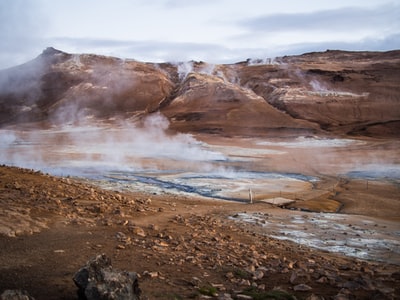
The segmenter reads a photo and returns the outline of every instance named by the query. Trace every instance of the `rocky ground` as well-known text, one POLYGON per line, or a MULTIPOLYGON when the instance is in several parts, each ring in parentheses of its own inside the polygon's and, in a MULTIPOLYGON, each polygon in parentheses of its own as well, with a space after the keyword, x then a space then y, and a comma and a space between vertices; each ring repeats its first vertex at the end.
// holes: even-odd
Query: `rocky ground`
POLYGON ((110 257, 114 268, 137 272, 143 299, 357 299, 400 299, 400 266, 359 260, 312 249, 291 242, 272 239, 253 229, 252 225, 234 221, 229 217, 243 211, 271 213, 280 210, 264 203, 248 204, 192 198, 167 194, 148 194, 141 192, 124 193, 115 191, 105 191, 89 183, 69 178, 57 178, 31 170, 2 166, 0 170, 0 292, 9 289, 23 289, 36 299, 77 299, 77 289, 72 280, 73 276, 90 258, 103 253, 110 257))

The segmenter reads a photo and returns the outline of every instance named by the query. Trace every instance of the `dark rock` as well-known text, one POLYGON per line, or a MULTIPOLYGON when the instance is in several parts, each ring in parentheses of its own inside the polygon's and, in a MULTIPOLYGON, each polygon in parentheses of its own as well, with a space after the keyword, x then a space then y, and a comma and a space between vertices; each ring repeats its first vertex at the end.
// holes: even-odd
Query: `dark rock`
POLYGON ((94 300, 102 299, 106 300, 111 299, 115 300, 126 299, 139 300, 140 298, 141 291, 138 284, 137 274, 133 272, 120 271, 112 269, 111 261, 105 254, 101 254, 92 259, 87 262, 86 266, 82 267, 75 275, 73 279, 74 282, 78 288, 78 293, 79 299, 94 300))
POLYGON ((291 284, 295 284, 296 281, 298 277, 296 272, 294 271, 293 271, 290 277, 290 280, 289 280, 291 284))
POLYGON ((6 290, 1 294, 0 299, 1 300, 34 300, 34 298, 29 295, 25 290, 6 290))
POLYGON ((398 272, 396 272, 392 273, 391 277, 396 280, 400 280, 400 271, 398 272))

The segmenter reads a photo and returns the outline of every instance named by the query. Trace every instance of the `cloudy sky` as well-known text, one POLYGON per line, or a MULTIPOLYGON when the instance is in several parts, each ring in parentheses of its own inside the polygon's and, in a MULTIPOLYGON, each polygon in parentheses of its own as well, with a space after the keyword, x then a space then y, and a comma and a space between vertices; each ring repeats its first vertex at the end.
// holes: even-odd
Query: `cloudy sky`
POLYGON ((264 58, 330 49, 357 50, 385 50, 400 49, 400 0, 337 0, 333 1, 315 0, 132 0, 0 0, 0 68, 4 68, 25 62, 39 55, 48 45, 70 53, 94 53, 154 62, 169 61, 201 60, 216 63, 234 62, 251 58, 264 58))

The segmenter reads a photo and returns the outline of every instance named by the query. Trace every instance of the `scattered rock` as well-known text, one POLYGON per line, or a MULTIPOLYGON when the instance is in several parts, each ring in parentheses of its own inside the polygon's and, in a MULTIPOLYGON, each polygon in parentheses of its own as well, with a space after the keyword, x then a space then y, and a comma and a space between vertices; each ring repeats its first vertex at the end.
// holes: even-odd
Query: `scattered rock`
MULTIPOLYGON (((160 287, 164 283, 169 291, 176 288, 184 299, 196 289, 209 284, 218 290, 218 299, 232 300, 238 297, 248 297, 244 291, 251 290, 268 293, 271 286, 279 284, 285 289, 290 290, 290 295, 294 294, 302 296, 309 300, 339 299, 356 299, 365 295, 379 299, 396 299, 398 292, 397 288, 400 278, 400 273, 393 268, 366 262, 332 258, 333 256, 304 248, 258 235, 241 225, 233 225, 226 220, 222 221, 212 214, 202 215, 198 212, 190 212, 171 217, 172 213, 168 213, 168 219, 175 223, 166 226, 151 214, 151 221, 158 224, 142 225, 146 223, 136 219, 135 210, 147 200, 136 200, 133 207, 128 208, 125 204, 115 203, 129 198, 123 198, 107 196, 96 189, 87 189, 88 193, 104 198, 104 209, 93 211, 91 205, 99 205, 75 192, 68 191, 64 183, 59 186, 65 190, 58 195, 56 191, 46 192, 46 197, 61 197, 50 202, 39 203, 41 208, 45 205, 57 212, 62 209, 61 216, 67 216, 63 224, 91 224, 88 220, 93 219, 93 224, 112 226, 111 228, 99 228, 107 232, 107 239, 87 242, 88 251, 97 251, 101 248, 114 250, 113 254, 120 263, 126 257, 138 254, 144 261, 141 270, 158 270, 140 273, 145 279, 145 285, 160 287), (329 291, 325 294, 323 288, 329 286, 329 291), (112 200, 115 204, 107 203, 108 199, 112 200), (114 215, 117 207, 119 214, 114 215), (214 280, 218 280, 218 284, 213 284, 214 280), (126 217, 121 217, 122 211, 126 217)), ((92 286, 91 298, 86 297, 83 287, 80 292, 81 298, 95 299, 94 290, 107 291, 106 280, 117 279, 117 285, 122 285, 131 278, 128 272, 116 272, 106 263, 104 268, 97 262, 92 267, 88 263, 80 275, 76 274, 74 278, 92 286), (89 272, 95 272, 96 281, 91 281, 89 272)), ((37 221, 44 222, 44 217, 40 219, 26 208, 8 206, 3 212, 6 216, 19 219, 19 225, 33 228, 32 223, 25 223, 25 217, 32 215, 37 221)), ((68 247, 58 244, 50 248, 50 252, 63 259, 72 253, 68 247)), ((30 199, 36 199, 40 192, 40 187, 29 190, 30 199)), ((217 296, 202 295, 198 297, 215 299, 217 296)), ((20 180, 23 190, 28 190, 24 181, 20 180)), ((8 224, 0 220, 0 224, 9 230, 8 224)), ((19 229, 14 226, 15 235, 19 235, 19 229)), ((112 299, 110 291, 105 299, 112 299)), ((158 198, 152 202, 158 206, 158 198)), ((117 295, 117 299, 121 299, 125 296, 117 295)), ((33 298, 11 298, 28 300, 33 298)), ((145 293, 146 288, 141 286, 145 293)))

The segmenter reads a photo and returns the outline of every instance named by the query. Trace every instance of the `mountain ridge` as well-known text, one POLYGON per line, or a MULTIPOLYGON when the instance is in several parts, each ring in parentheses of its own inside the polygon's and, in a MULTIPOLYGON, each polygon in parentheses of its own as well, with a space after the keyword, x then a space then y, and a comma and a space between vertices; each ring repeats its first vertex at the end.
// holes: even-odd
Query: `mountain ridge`
POLYGON ((24 64, 0 71, 0 126, 30 122, 61 123, 76 122, 89 117, 105 121, 114 118, 135 118, 159 111, 169 119, 171 129, 186 132, 216 133, 226 135, 266 135, 272 132, 302 132, 312 134, 319 132, 384 137, 398 136, 400 127, 399 92, 397 86, 400 81, 400 50, 384 52, 353 52, 330 50, 264 60, 249 60, 232 64, 209 64, 205 62, 153 63, 93 54, 71 54, 49 47, 36 58, 24 64))

